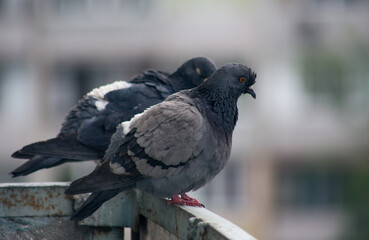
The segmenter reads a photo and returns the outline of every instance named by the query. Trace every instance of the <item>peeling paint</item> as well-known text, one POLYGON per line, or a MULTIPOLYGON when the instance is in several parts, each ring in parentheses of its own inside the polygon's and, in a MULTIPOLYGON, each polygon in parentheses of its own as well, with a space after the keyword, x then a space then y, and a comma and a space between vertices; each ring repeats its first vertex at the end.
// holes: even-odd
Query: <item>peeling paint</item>
MULTIPOLYGON (((0 207, 0 217, 9 216, 61 216, 70 215, 73 211, 71 197, 64 195, 64 187, 42 185, 38 187, 28 186, 27 184, 23 185, 19 184, 18 185, 14 184, 4 185, 6 184, 0 184, 0 203, 2 203, 0 207)), ((64 184, 66 188, 68 184, 64 184)))
POLYGON ((17 205, 10 200, 8 199, 1 199, 2 205, 4 205, 8 207, 9 208, 14 207, 17 205))

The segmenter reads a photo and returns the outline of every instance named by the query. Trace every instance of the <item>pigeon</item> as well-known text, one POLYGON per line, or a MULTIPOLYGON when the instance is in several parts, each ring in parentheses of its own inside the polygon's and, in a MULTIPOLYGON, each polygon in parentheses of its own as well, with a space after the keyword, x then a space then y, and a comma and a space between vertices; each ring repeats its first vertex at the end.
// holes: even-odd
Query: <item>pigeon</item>
POLYGON ((112 137, 102 163, 90 174, 71 183, 65 194, 71 195, 91 192, 90 196, 72 216, 72 219, 81 220, 89 216, 104 203, 119 193, 134 188, 160 197, 169 198, 168 204, 183 204, 191 206, 203 206, 196 199, 189 197, 186 193, 192 190, 196 190, 203 186, 215 177, 224 167, 229 159, 232 143, 232 134, 238 118, 237 100, 241 95, 247 93, 256 98, 252 85, 255 83, 256 73, 244 65, 237 63, 232 63, 224 66, 214 72, 212 76, 195 88, 181 91, 171 95, 164 101, 147 109, 142 113, 136 115, 129 121, 121 122, 112 137))
POLYGON ((212 74, 216 69, 214 63, 209 59, 205 57, 196 57, 187 61, 173 73, 170 74, 155 70, 148 70, 141 74, 134 77, 129 81, 119 81, 94 89, 86 95, 72 109, 67 115, 59 133, 56 138, 34 143, 26 146, 12 154, 13 158, 31 159, 10 173, 13 177, 24 176, 44 168, 50 168, 68 162, 92 160, 101 160, 110 143, 110 139, 117 127, 121 122, 129 120, 134 116, 149 107, 162 101, 171 94, 181 90, 196 87, 212 74))

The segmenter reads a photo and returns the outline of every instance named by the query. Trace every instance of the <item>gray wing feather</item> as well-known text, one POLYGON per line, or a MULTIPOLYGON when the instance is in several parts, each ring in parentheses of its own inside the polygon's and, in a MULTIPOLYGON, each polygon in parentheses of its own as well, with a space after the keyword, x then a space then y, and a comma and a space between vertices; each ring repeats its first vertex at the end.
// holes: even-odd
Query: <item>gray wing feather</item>
POLYGON ((137 138, 137 144, 142 147, 147 155, 157 160, 166 165, 177 165, 187 162, 198 155, 202 146, 198 145, 207 129, 204 118, 196 107, 188 103, 188 98, 183 101, 183 96, 179 98, 172 98, 172 101, 166 101, 149 109, 136 121, 131 124, 130 128, 136 128, 135 138, 137 138))

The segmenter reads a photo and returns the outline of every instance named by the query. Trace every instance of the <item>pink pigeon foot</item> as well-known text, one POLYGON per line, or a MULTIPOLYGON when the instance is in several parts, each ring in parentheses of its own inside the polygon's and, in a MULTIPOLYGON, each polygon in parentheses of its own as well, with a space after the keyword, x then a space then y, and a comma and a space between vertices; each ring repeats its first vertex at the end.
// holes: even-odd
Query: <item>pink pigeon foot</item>
POLYGON ((168 200, 167 205, 174 204, 180 205, 195 206, 200 207, 204 207, 204 205, 199 202, 195 199, 190 197, 186 194, 181 194, 183 195, 173 195, 169 201, 168 200))

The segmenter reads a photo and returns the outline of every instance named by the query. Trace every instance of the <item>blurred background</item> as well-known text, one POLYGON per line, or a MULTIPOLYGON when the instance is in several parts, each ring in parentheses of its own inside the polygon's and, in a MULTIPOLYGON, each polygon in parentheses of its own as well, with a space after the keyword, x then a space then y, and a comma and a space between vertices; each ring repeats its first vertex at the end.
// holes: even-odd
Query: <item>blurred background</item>
POLYGON ((257 0, 205 1, 153 0, 105 0, 0 0, 0 182, 70 181, 88 173, 94 168, 94 163, 68 164, 52 169, 40 171, 29 176, 12 179, 8 173, 24 161, 9 158, 13 152, 26 144, 53 137, 57 134, 66 113, 83 95, 95 87, 118 80, 126 80, 148 68, 172 72, 190 57, 207 56, 219 66, 232 61, 243 63, 253 68, 259 74, 255 88, 258 97, 254 101, 249 95, 241 97, 238 104, 240 116, 234 133, 232 156, 225 170, 207 186, 192 194, 205 204, 207 208, 237 224, 261 240, 294 240, 369 239, 369 13, 369 2, 364 0, 257 0))

